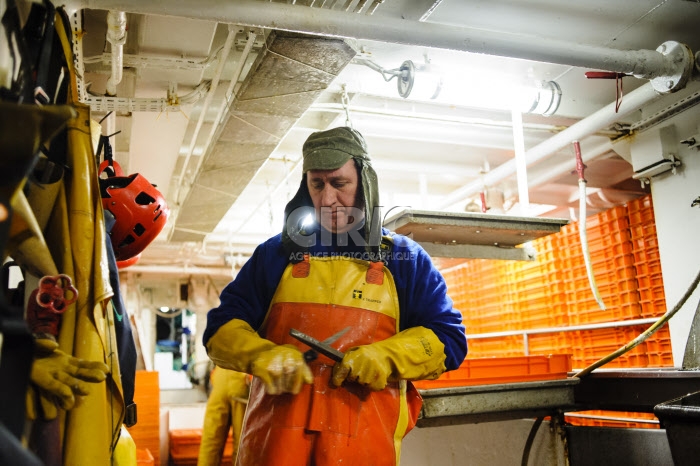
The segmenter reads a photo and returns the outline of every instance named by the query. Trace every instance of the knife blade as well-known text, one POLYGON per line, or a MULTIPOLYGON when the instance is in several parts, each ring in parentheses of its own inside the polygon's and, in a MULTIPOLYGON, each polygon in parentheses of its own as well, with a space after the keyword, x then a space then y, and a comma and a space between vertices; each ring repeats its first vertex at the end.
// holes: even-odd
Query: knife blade
MULTIPOLYGON (((289 334, 293 337, 311 347, 315 351, 339 363, 344 357, 344 353, 332 347, 327 343, 318 340, 295 329, 290 329, 289 334)), ((342 331, 341 335, 347 331, 347 328, 342 331)), ((307 358, 307 351, 305 354, 305 361, 307 358)), ((311 362, 308 359, 307 362, 311 362)), ((314 358, 310 360, 316 359, 314 358)))

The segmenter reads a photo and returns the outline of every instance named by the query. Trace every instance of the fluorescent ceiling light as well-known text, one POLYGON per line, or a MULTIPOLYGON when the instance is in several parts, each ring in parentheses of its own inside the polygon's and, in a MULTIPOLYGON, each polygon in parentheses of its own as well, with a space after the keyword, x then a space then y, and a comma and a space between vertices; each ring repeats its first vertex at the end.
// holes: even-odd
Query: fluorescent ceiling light
MULTIPOLYGON (((387 70, 366 58, 356 61, 380 73, 387 82, 397 78, 396 90, 399 96, 412 100, 441 103, 458 106, 496 110, 516 111, 546 115, 553 115, 558 108, 561 98, 561 90, 557 83, 552 81, 528 82, 507 74, 491 72, 482 72, 478 70, 454 66, 438 66, 429 62, 422 65, 416 65, 410 60, 405 60, 399 68, 387 70)), ((378 93, 386 96, 391 86, 383 85, 378 81, 379 86, 372 83, 372 87, 362 87, 369 93, 374 93, 373 89, 382 89, 378 93)))

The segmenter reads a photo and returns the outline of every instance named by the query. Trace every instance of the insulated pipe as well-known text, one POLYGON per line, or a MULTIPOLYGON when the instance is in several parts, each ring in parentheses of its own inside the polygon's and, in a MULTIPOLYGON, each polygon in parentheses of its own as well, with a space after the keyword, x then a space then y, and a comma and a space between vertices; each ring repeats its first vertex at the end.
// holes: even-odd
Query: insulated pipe
MULTIPOLYGON (((536 37, 419 21, 409 21, 397 18, 350 14, 340 11, 289 4, 244 0, 225 2, 214 0, 201 0, 195 3, 164 0, 145 2, 141 0, 82 0, 72 4, 79 8, 104 9, 117 8, 136 13, 194 18, 241 25, 338 37, 361 39, 470 52, 625 73, 648 79, 669 76, 687 75, 687 60, 679 62, 675 54, 665 54, 660 45, 659 51, 648 50, 626 51, 610 48, 585 45, 553 39, 543 39, 536 37)), ((678 82, 674 78, 674 87, 678 82)))
MULTIPOLYGON (((612 102, 596 112, 536 146, 526 152, 527 164, 529 166, 537 163, 553 155, 559 150, 569 145, 572 141, 581 139, 605 128, 659 97, 651 83, 646 83, 625 96, 616 114, 616 102, 612 102)), ((471 183, 454 191, 445 197, 435 208, 441 210, 462 202, 463 200, 476 194, 483 190, 485 186, 491 186, 500 182, 516 173, 516 161, 513 159, 484 174, 483 179, 471 183)))
POLYGON ((123 74, 123 46, 126 41, 126 13, 122 11, 109 10, 107 18, 108 29, 106 36, 107 41, 111 44, 111 75, 106 84, 106 94, 109 96, 116 96, 116 86, 121 82, 123 74))
POLYGON ((524 142, 524 133, 523 128, 522 113, 518 110, 513 109, 511 113, 512 117, 514 146, 517 181, 520 210, 520 214, 524 216, 529 215, 529 195, 527 169, 527 160, 524 142))
POLYGON ((223 277, 230 278, 236 274, 231 267, 218 267, 183 266, 165 265, 141 265, 137 264, 127 268, 120 272, 122 274, 132 274, 155 275, 162 276, 166 275, 189 276, 200 276, 223 277))
MULTIPOLYGON (((564 175, 571 173, 571 164, 570 160, 568 160, 551 167, 543 173, 539 173, 535 176, 528 178, 528 187, 531 189, 547 183, 552 180, 564 175)), ((592 148, 586 149, 585 154, 582 155, 582 159, 584 163, 592 161, 606 154, 613 149, 612 143, 608 140, 592 148)))

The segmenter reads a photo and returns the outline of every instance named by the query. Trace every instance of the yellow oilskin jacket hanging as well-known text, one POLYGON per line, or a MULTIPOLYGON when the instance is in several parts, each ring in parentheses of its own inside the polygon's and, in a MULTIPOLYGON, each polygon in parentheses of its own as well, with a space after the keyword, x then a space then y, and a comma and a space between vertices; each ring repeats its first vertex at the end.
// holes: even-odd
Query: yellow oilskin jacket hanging
POLYGON ((70 169, 59 192, 47 229, 47 242, 59 270, 71 276, 79 294, 77 302, 70 306, 63 315, 58 340, 61 351, 85 360, 105 362, 111 370, 106 382, 89 384, 90 393, 80 399, 72 410, 63 413, 63 465, 110 465, 123 421, 125 408, 121 383, 114 323, 110 299, 114 293, 110 286, 104 221, 90 132, 90 108, 79 103, 70 40, 66 37, 61 15, 56 15, 56 26, 69 67, 70 77, 69 101, 79 115, 68 123, 67 162, 70 169))

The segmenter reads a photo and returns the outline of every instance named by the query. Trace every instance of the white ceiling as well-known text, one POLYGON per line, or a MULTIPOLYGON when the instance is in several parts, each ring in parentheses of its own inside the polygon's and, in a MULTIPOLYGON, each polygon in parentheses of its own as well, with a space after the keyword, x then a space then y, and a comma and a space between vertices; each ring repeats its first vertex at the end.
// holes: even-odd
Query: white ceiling
MULTIPOLYGON (((615 80, 587 80, 583 73, 599 69, 579 67, 581 45, 598 50, 654 50, 667 40, 685 43, 694 52, 700 49, 700 3, 681 0, 643 0, 567 2, 552 0, 384 0, 371 16, 366 13, 373 0, 367 1, 361 13, 352 13, 359 1, 262 1, 180 3, 94 0, 78 4, 89 8, 83 14, 85 73, 91 94, 102 95, 110 64, 95 58, 111 50, 105 39, 107 9, 122 8, 129 13, 124 77, 116 92, 119 97, 165 98, 170 83, 177 83, 177 95, 184 96, 221 71, 216 92, 166 112, 119 112, 112 125, 121 132, 115 139, 116 157, 129 172, 140 172, 163 191, 173 213, 168 227, 143 255, 135 270, 182 272, 187 265, 225 269, 244 260, 256 244, 281 230, 283 207, 299 186, 301 146, 311 132, 347 123, 342 98, 347 91, 350 123, 365 135, 379 178, 384 213, 397 206, 460 211, 471 201, 479 201, 478 191, 462 197, 458 193, 484 179, 484 172, 512 162, 515 151, 510 111, 471 108, 453 103, 422 102, 398 97, 395 79, 385 82, 380 73, 359 62, 366 58, 385 69, 398 68, 406 59, 422 65, 427 60, 461 88, 484 96, 488 91, 482 83, 503 79, 502 93, 521 81, 555 81, 562 89, 562 102, 554 116, 524 115, 524 143, 526 152, 615 101, 615 80), (242 65, 239 82, 244 82, 255 58, 261 53, 262 36, 270 36, 271 25, 303 32, 341 35, 357 54, 279 141, 268 157, 251 175, 217 226, 210 231, 191 232, 203 241, 172 242, 180 210, 197 178, 201 158, 208 156, 227 117, 225 98, 232 78, 242 65), (571 45, 572 54, 552 63, 428 47, 431 35, 421 31, 438 23, 463 50, 493 50, 505 56, 503 44, 516 44, 511 56, 537 56, 538 50, 571 45), (233 22, 239 35, 225 61, 220 63, 228 31, 226 22, 233 22), (251 25, 258 34, 257 44, 246 58, 241 53, 251 25), (266 22, 253 23, 258 7, 266 22), (198 126, 203 104, 209 100, 208 110, 198 126), (237 7, 245 21, 236 25, 237 7), (458 41, 460 29, 470 34, 458 41), (389 37, 388 43, 374 38, 389 37)), ((694 81, 685 90, 660 98, 643 108, 629 108, 601 130, 580 139, 584 155, 598 149, 600 157, 588 163, 589 213, 606 209, 649 191, 632 178, 632 166, 609 147, 610 137, 621 135, 618 130, 699 91, 694 81)), ((544 216, 570 218, 579 202, 573 145, 568 143, 529 169, 531 211, 544 216)), ((510 214, 519 213, 516 176, 508 176, 487 188, 502 191, 510 214)), ((649 80, 625 76, 622 100, 649 80)), ((209 186, 215 199, 217 186, 209 186)))

